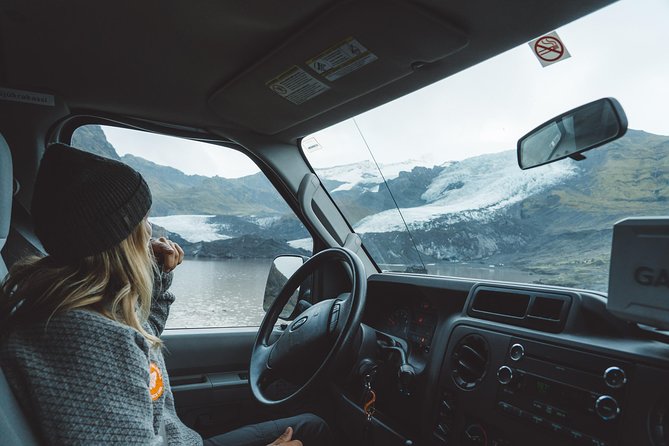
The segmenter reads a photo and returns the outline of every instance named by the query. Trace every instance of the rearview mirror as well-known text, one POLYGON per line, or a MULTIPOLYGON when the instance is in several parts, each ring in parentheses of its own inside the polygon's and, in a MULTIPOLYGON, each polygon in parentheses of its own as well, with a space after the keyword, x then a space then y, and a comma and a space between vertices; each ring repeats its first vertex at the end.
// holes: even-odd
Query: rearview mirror
POLYGON ((603 98, 574 109, 546 122, 521 138, 517 144, 518 164, 522 170, 539 166, 569 157, 578 161, 586 158, 581 153, 600 146, 623 136, 627 129, 627 119, 623 109, 617 100, 613 98, 603 98))
MULTIPOLYGON (((291 255, 282 255, 275 258, 270 268, 264 294, 263 305, 264 312, 267 312, 278 295, 288 280, 302 265, 304 261, 303 257, 291 255)), ((300 287, 293 294, 288 302, 284 307, 279 317, 285 320, 289 318, 292 314, 298 301, 300 293, 300 287)))

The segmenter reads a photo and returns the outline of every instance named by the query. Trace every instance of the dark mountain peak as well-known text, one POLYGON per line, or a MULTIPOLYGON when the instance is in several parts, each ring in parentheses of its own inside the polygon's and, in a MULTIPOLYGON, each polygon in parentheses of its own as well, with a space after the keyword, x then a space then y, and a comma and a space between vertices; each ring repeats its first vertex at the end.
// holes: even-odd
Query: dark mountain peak
POLYGON ((120 158, 113 146, 108 141, 102 129, 99 125, 86 125, 78 128, 73 134, 71 144, 74 147, 108 158, 116 160, 120 160, 120 158))

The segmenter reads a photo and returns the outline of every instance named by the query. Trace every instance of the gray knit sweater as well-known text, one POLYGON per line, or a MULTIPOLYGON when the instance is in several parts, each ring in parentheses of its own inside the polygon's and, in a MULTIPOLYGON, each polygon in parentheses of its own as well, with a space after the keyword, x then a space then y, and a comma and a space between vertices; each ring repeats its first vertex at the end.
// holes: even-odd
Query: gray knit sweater
MULTIPOLYGON (((73 310, 54 316, 46 326, 42 323, 29 325, 16 330, 0 345, 0 361, 12 389, 27 413, 39 429, 42 438, 48 445, 159 445, 164 443, 159 431, 163 424, 169 445, 203 445, 201 437, 182 423, 177 416, 162 353, 159 349, 151 348, 146 339, 135 330, 92 311, 84 310, 73 310)), ((167 291, 171 282, 171 274, 164 274, 155 284, 151 315, 146 328, 156 336, 162 333, 174 295, 167 291)))

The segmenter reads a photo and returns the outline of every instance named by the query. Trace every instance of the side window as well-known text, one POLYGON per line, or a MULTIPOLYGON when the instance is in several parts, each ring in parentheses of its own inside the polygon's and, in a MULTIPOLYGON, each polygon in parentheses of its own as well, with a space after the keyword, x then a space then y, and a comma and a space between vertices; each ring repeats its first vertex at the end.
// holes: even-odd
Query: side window
POLYGON ((171 309, 167 328, 229 327, 258 326, 264 315, 262 306, 266 280, 273 258, 282 254, 311 255, 313 242, 309 233, 258 167, 243 153, 225 147, 139 131, 106 126, 88 125, 76 129, 71 146, 126 163, 141 173, 151 188, 154 202, 149 217, 155 237, 165 235, 181 245, 186 255, 184 262, 176 270, 171 290, 177 298, 171 309))

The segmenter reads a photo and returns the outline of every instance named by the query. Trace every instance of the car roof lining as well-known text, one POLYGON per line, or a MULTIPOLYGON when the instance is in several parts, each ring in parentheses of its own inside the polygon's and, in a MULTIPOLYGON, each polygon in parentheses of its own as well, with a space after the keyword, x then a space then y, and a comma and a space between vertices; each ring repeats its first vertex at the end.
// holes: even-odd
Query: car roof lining
POLYGON ((212 0, 195 3, 121 0, 113 2, 6 0, 0 8, 2 84, 7 87, 52 93, 62 99, 71 110, 91 110, 108 115, 163 123, 167 131, 178 126, 216 130, 217 135, 245 131, 268 135, 278 140, 294 143, 298 138, 358 114, 451 75, 608 4, 612 0, 565 0, 453 2, 438 0, 361 0, 342 2, 322 0, 254 0, 246 2, 220 2, 212 0), (298 106, 274 94, 265 83, 295 64, 308 71, 306 59, 347 37, 359 38, 379 59, 331 83, 331 90, 298 106), (412 62, 424 62, 423 58, 431 59, 419 69, 412 69, 412 62), (464 35, 468 43, 461 50, 464 35), (393 23, 398 29, 387 30, 393 23))
POLYGON ((304 121, 412 74, 415 65, 432 63, 464 48, 468 40, 465 32, 432 14, 403 1, 393 0, 368 0, 364 2, 347 2, 339 4, 316 19, 280 47, 244 73, 225 85, 210 97, 209 104, 215 112, 228 121, 264 134, 276 134, 304 121), (372 16, 374 20, 360 20, 355 18, 372 16), (254 101, 244 101, 251 96, 254 101), (274 91, 272 87, 285 94, 274 91))

